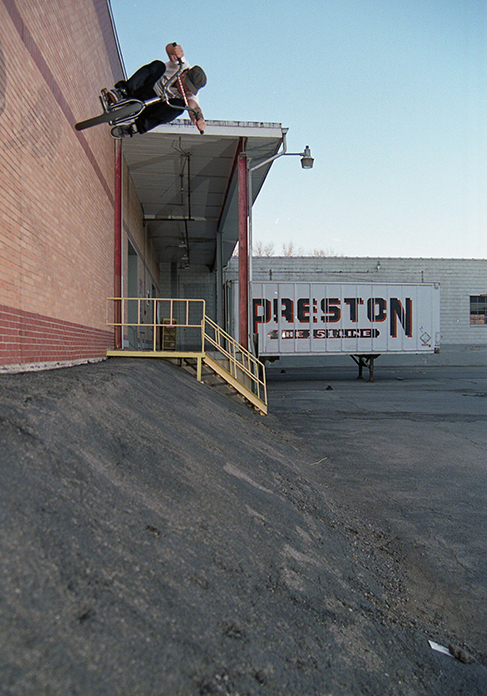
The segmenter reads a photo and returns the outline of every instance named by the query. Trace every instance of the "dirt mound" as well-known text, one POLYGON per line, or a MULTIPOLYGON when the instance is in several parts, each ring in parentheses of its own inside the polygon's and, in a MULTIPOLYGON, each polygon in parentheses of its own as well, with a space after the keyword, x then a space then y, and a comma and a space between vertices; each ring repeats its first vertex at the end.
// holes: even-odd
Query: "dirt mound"
POLYGON ((199 383, 189 375, 162 361, 113 359, 99 364, 0 377, 1 499, 1 693, 29 695, 154 694, 172 696, 207 694, 228 696, 302 694, 486 694, 487 678, 482 665, 464 663, 431 650, 420 627, 395 620, 389 608, 389 592, 400 592, 386 558, 362 546, 324 491, 304 477, 299 439, 284 434, 272 417, 265 419, 199 383))

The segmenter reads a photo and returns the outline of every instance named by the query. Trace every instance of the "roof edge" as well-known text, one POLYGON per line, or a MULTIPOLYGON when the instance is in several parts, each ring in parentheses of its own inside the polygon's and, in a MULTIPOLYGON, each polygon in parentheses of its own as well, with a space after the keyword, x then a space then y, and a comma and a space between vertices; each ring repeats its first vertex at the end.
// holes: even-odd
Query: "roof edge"
MULTIPOLYGON (((282 138, 283 132, 287 130, 279 123, 254 122, 242 121, 206 120, 206 127, 205 134, 211 135, 230 136, 260 136, 282 138)), ((155 127, 152 132, 168 133, 193 131, 196 135, 197 133, 193 124, 190 119, 180 119, 155 127)))

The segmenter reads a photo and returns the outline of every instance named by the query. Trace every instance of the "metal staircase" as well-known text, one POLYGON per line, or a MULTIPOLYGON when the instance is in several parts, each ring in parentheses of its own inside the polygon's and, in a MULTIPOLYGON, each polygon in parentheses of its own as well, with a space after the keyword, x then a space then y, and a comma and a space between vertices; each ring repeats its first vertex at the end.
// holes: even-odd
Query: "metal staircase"
POLYGON ((191 360, 196 362, 196 378, 202 382, 202 369, 203 363, 240 394, 263 415, 267 415, 267 397, 265 368, 263 364, 205 314, 205 300, 165 298, 108 298, 107 311, 107 325, 114 327, 118 335, 117 342, 122 348, 107 351, 108 357, 155 357, 185 361, 191 360))

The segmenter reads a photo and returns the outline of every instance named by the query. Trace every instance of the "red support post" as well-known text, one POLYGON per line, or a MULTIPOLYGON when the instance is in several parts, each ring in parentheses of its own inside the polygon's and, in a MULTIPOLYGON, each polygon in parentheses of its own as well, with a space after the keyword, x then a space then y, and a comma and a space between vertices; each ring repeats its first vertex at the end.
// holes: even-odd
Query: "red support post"
POLYGON ((238 252, 239 266, 239 342, 248 351, 249 323, 248 309, 249 303, 249 256, 248 223, 248 183, 247 179, 248 173, 247 156, 244 152, 239 155, 238 168, 238 198, 239 242, 238 252))
MULTIPOLYGON (((123 174, 122 161, 122 153, 121 140, 115 140, 115 147, 114 196, 114 297, 122 297, 122 289, 121 285, 122 273, 122 235, 123 231, 122 210, 122 178, 123 174)), ((122 349, 122 328, 116 325, 115 330, 115 348, 122 349)), ((114 323, 120 323, 121 319, 121 304, 115 301, 114 310, 114 323)))

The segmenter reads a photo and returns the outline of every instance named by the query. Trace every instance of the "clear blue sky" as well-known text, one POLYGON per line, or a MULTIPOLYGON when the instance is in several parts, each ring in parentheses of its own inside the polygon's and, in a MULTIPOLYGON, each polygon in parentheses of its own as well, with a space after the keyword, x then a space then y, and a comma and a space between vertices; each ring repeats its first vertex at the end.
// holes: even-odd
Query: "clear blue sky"
POLYGON ((277 122, 288 128, 288 151, 302 151, 308 143, 316 162, 312 171, 302 171, 298 157, 282 157, 275 162, 253 211, 254 241, 274 242, 276 252, 291 241, 306 253, 316 248, 347 256, 389 256, 487 258, 487 0, 273 0, 156 2, 152 0, 110 0, 128 74, 146 62, 165 56, 164 46, 171 40, 181 44, 190 63, 203 65, 209 79, 200 99, 206 119, 277 122))

